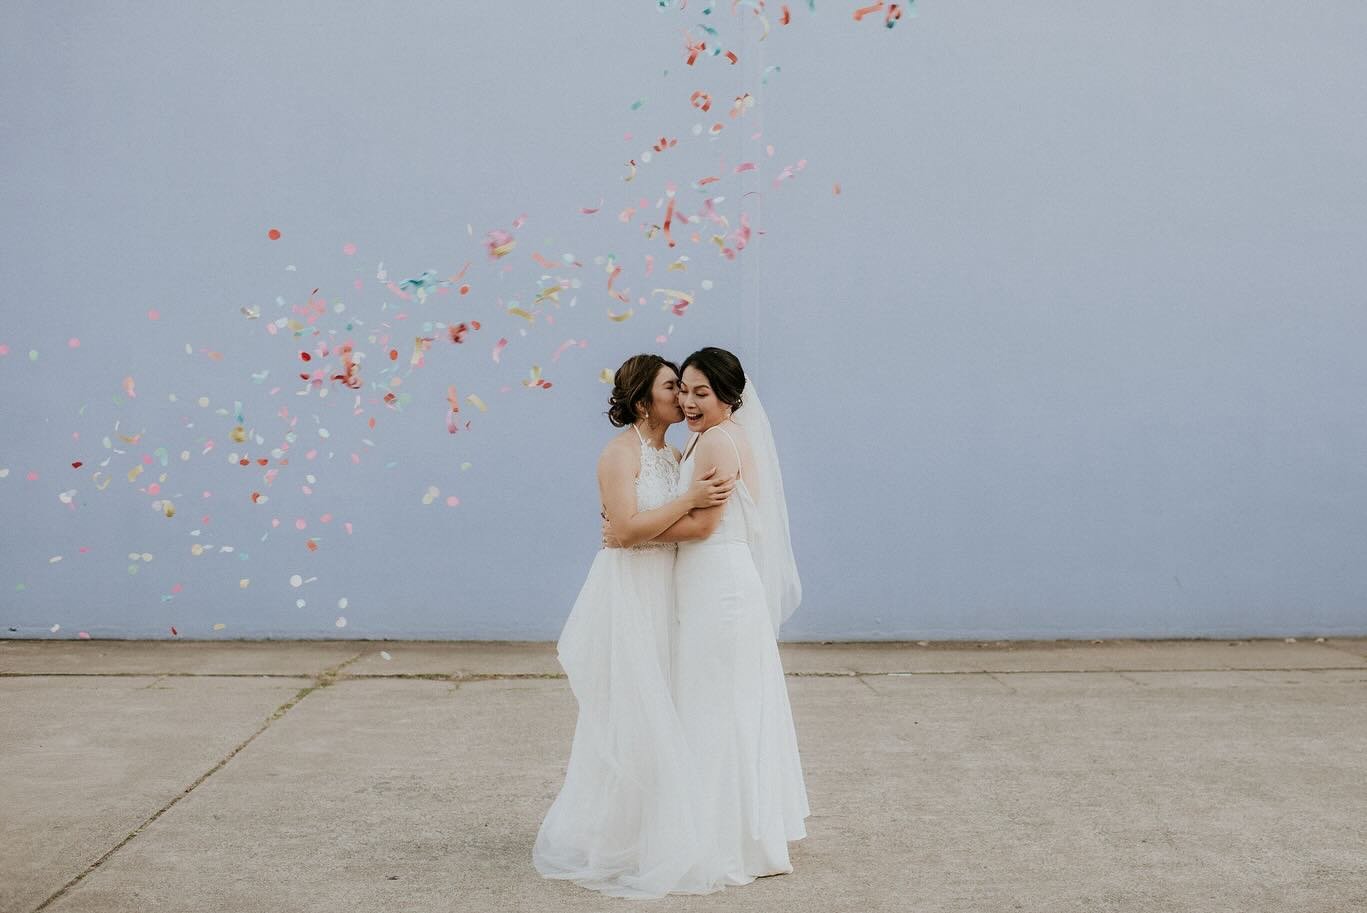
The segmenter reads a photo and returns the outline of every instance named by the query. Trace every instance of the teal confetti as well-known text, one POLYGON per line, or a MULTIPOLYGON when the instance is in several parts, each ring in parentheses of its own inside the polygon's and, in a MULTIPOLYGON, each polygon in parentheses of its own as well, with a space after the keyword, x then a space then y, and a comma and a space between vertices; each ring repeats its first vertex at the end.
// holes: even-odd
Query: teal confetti
POLYGON ((632 103, 630 107, 632 111, 639 110, 643 106, 645 102, 644 98, 639 99, 632 103))

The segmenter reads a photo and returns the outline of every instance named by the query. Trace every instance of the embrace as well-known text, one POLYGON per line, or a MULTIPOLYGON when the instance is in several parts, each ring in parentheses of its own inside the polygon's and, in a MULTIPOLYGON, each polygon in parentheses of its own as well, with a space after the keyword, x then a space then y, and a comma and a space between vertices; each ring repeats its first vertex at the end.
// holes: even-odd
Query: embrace
POLYGON ((603 510, 603 542, 558 641, 558 655, 580 709, 563 786, 541 825, 531 856, 538 872, 614 896, 643 898, 675 893, 702 894, 792 870, 787 843, 804 837, 809 807, 777 641, 778 628, 800 602, 801 589, 791 548, 781 474, 768 421, 738 359, 724 349, 704 348, 685 359, 680 370, 657 354, 634 355, 616 371, 608 416, 614 426, 632 426, 609 441, 597 463, 603 510), (692 434, 683 456, 665 441, 666 429, 683 420, 692 434))

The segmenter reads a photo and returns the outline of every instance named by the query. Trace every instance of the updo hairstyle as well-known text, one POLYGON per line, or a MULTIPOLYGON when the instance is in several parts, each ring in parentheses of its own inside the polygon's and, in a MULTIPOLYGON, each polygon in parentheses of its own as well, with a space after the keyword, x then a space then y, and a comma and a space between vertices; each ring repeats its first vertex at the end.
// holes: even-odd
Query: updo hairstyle
POLYGON ((648 409, 652 396, 653 385, 661 367, 669 367, 677 375, 680 369, 672 362, 652 353, 643 353, 628 358, 617 370, 614 376, 614 384, 609 399, 609 408, 606 413, 611 423, 618 428, 632 424, 640 418, 637 407, 645 402, 648 409))

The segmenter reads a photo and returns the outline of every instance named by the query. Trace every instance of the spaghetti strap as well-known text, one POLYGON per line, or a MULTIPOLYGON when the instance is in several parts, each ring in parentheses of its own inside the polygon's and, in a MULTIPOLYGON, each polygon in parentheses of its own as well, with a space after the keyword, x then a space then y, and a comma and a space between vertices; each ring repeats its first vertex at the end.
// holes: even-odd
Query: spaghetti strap
POLYGON ((642 445, 646 445, 646 441, 641 433, 638 427, 633 423, 631 427, 634 429, 642 445))
POLYGON ((741 469, 742 459, 739 449, 731 435, 718 424, 717 428, 725 434, 730 442, 737 457, 738 464, 737 469, 737 478, 741 478, 741 469))

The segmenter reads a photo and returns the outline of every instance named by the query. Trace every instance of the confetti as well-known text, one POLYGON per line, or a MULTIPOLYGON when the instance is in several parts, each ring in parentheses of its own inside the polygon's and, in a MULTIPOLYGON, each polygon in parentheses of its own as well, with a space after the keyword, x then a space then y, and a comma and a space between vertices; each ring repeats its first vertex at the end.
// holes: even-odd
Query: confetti
POLYGON ((562 343, 554 352, 551 359, 553 363, 558 362, 559 357, 566 351, 576 345, 581 348, 587 347, 587 340, 577 341, 573 339, 569 339, 562 343))
POLYGON ((512 250, 516 243, 512 235, 505 231, 495 229, 487 233, 488 240, 486 246, 492 260, 504 257, 512 250))
POLYGON ((553 385, 541 377, 541 370, 539 366, 534 364, 530 369, 529 378, 522 381, 523 387, 534 388, 544 388, 548 389, 553 385))

